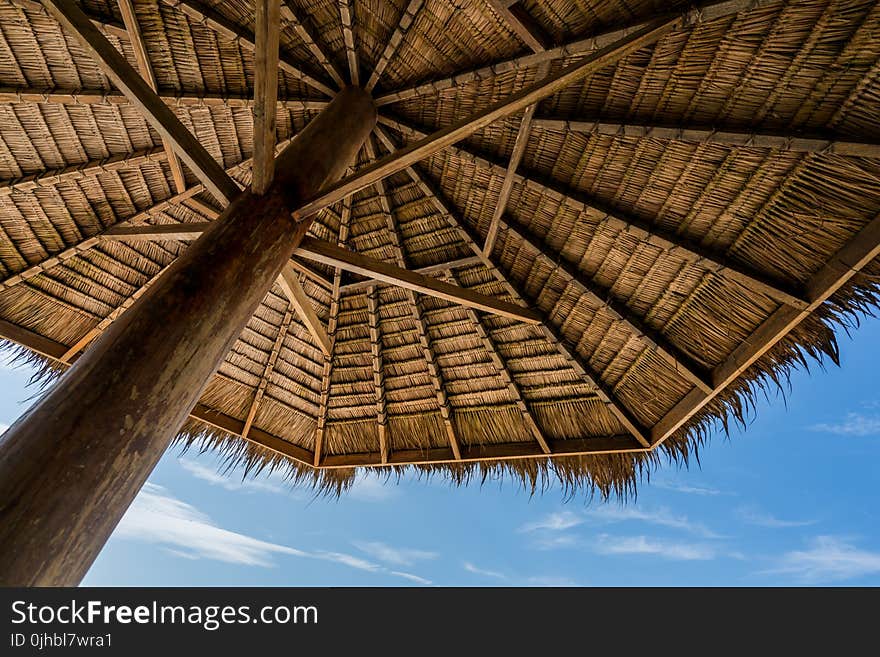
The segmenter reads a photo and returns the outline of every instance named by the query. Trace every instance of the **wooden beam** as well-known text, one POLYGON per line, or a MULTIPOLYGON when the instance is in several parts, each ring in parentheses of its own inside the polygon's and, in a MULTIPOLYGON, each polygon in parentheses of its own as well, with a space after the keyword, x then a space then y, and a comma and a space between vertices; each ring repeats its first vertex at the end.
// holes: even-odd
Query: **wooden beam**
POLYGON ((387 441, 386 429, 387 419, 384 380, 384 366, 382 352, 382 341, 379 317, 379 302, 376 287, 372 286, 368 290, 367 294, 368 306, 368 319, 371 349, 372 371, 376 409, 380 457, 382 463, 387 463, 389 452, 387 441))
POLYGON ((327 265, 341 268, 369 278, 384 281, 417 292, 531 324, 541 323, 537 313, 529 309, 477 293, 467 288, 459 288, 430 277, 421 275, 334 245, 324 241, 306 237, 294 253, 299 256, 327 265))
POLYGON ((386 46, 375 66, 365 87, 365 91, 372 92, 390 61, 394 56, 418 13, 424 4, 424 0, 410 0, 399 21, 397 26, 386 44, 386 46))
POLYGON ((293 310, 289 305, 282 319, 280 327, 268 359, 265 366, 248 412, 242 429, 240 434, 243 438, 247 439, 260 404, 264 395, 279 355, 281 347, 288 332, 292 320, 293 310))
MULTIPOLYGON (((494 366, 499 376, 504 382, 506 387, 522 417, 525 425, 533 436, 544 454, 551 454, 548 441, 533 415, 503 356, 477 313, 468 307, 465 310, 469 321, 480 339, 494 366)), ((450 269, 449 276, 453 282, 459 283, 450 269)))
MULTIPOLYGON (((323 441, 329 410, 329 400, 332 371, 339 311, 342 270, 336 267, 334 273, 327 332, 331 342, 330 355, 325 355, 322 373, 318 415, 316 421, 316 428, 313 458, 313 465, 317 467, 321 466, 323 455, 323 441)), ((351 198, 343 200, 339 226, 339 232, 337 238, 337 246, 343 247, 348 240, 351 217, 351 198)))
MULTIPOLYGON (((115 90, 91 89, 85 88, 79 89, 0 86, 0 104, 23 103, 42 103, 66 105, 127 105, 131 102, 125 95, 115 90)), ((252 107, 254 102, 253 97, 235 94, 180 91, 160 88, 157 94, 162 101, 171 106, 187 108, 192 107, 252 107)), ((320 110, 325 108, 329 101, 304 98, 281 98, 277 102, 279 108, 294 110, 320 110)))
POLYGON ((865 226, 816 273, 808 281, 805 289, 809 305, 803 309, 781 307, 772 314, 713 371, 713 389, 709 394, 696 389, 686 396, 661 419, 651 430, 652 447, 661 444, 689 421, 708 403, 745 372, 793 329, 824 303, 864 267, 880 255, 880 215, 865 226))
POLYGON ((493 9, 519 38, 527 46, 535 52, 544 52, 550 44, 549 38, 521 5, 503 0, 488 0, 489 4, 493 9))
MULTIPOLYGON (((481 260, 475 256, 468 256, 454 260, 427 266, 411 270, 416 273, 426 275, 444 272, 448 270, 452 270, 469 267, 482 264, 481 260)), ((369 287, 376 286, 380 284, 387 285, 392 285, 389 283, 383 283, 368 279, 366 280, 346 284, 341 287, 341 291, 345 293, 351 293, 368 289, 369 287)))
POLYGON ((124 58, 92 24, 74 0, 44 0, 44 6, 62 25, 94 58, 99 67, 142 113, 155 130, 174 147, 175 151, 206 187, 218 198, 228 203, 239 194, 239 187, 205 149, 202 145, 183 125, 177 117, 124 58))
POLYGON ((604 67, 615 63, 627 55, 656 41, 681 23, 680 16, 668 20, 656 21, 587 57, 582 61, 569 66, 482 110, 415 143, 407 145, 328 188, 293 213, 296 218, 308 216, 425 158, 450 146, 498 120, 519 112, 604 67))
MULTIPOLYGON (((645 447, 649 445, 647 432, 641 424, 601 381, 588 362, 567 346, 565 338, 545 319, 539 326, 544 337, 565 358, 569 365, 577 374, 595 388, 600 399, 611 415, 645 447)), ((405 170, 422 192, 436 207, 438 214, 445 218, 448 224, 483 263, 510 296, 518 303, 524 306, 531 305, 522 292, 496 265, 492 259, 484 254, 478 243, 478 237, 462 220, 440 191, 414 167, 410 166, 405 170)), ((393 151, 396 145, 391 137, 381 125, 377 125, 374 131, 389 151, 393 151)))
POLYGON ((294 269, 292 263, 287 263, 278 279, 278 283, 305 326, 323 353, 327 356, 331 355, 332 344, 320 320, 313 309, 313 301, 305 292, 294 269))
MULTIPOLYGON (((139 25, 132 0, 118 0, 119 7, 134 53, 139 73, 155 93, 158 87, 156 79, 139 25)), ((175 153, 169 140, 163 137, 162 141, 177 193, 183 192, 186 188, 185 174, 179 159, 175 153)))
POLYGON ((313 34, 309 25, 300 12, 289 0, 285 0, 281 5, 281 19, 291 25, 297 34, 318 62, 330 76, 335 84, 340 88, 346 85, 338 69, 313 34))
POLYGON ((16 192, 28 192, 40 187, 55 186, 65 182, 78 180, 104 173, 129 168, 135 168, 151 162, 160 162, 167 159, 168 151, 161 147, 154 147, 129 153, 112 155, 108 157, 79 164, 69 165, 63 168, 51 169, 10 179, 0 180, 0 196, 10 195, 16 192))
POLYGON ((256 17, 255 22, 255 71, 253 116, 254 124, 254 154, 252 172, 252 191, 260 196, 266 192, 273 179, 274 167, 274 153, 276 138, 276 114, 278 83, 278 61, 280 26, 280 0, 255 0, 256 17))
POLYGON ((709 373, 689 356, 672 344, 661 334, 648 326, 622 302, 615 299, 610 289, 599 285, 588 278, 572 264, 564 260, 560 256, 549 254, 536 238, 522 229, 502 220, 501 227, 521 242, 537 252, 538 256, 559 269, 572 279, 591 300, 594 304, 609 310, 617 322, 621 323, 639 339, 646 343, 675 371, 688 381, 707 392, 712 389, 712 383, 709 373))
MULTIPOLYGON (((501 75, 513 73, 559 59, 585 56, 620 40, 635 30, 648 25, 650 21, 644 21, 602 32, 594 36, 578 39, 540 52, 497 61, 479 68, 458 71, 446 77, 389 92, 376 98, 376 104, 380 106, 426 95, 436 95, 446 90, 501 75)), ((689 9, 682 17, 682 26, 692 25, 698 21, 705 22, 743 11, 772 4, 773 0, 722 0, 701 4, 695 9, 689 9)), ((659 18, 671 16, 668 12, 657 16, 659 18)))
POLYGON ((356 47, 354 39, 354 32, 353 28, 354 16, 353 0, 337 0, 339 9, 342 28, 344 45, 349 69, 350 83, 355 86, 360 86, 360 73, 356 47))
POLYGON ((811 135, 807 133, 731 130, 692 126, 677 127, 648 124, 624 123, 605 120, 574 120, 546 117, 535 117, 533 121, 533 126, 548 130, 580 132, 592 134, 736 146, 771 149, 786 152, 820 153, 869 158, 880 158, 880 143, 865 140, 853 141, 830 136, 811 135))
POLYGON ((474 446, 463 446, 460 451, 460 459, 451 449, 443 448, 400 450, 391 453, 387 464, 383 464, 379 453, 332 455, 326 456, 321 466, 328 469, 339 468, 397 466, 404 465, 431 465, 450 464, 575 456, 590 456, 606 454, 635 454, 650 451, 629 436, 611 436, 582 439, 551 440, 547 443, 551 453, 544 453, 535 442, 474 446))
MULTIPOLYGON (((561 201, 576 211, 586 213, 600 222, 605 222, 612 227, 635 235, 647 242, 669 251, 673 251, 688 262, 699 264, 711 271, 738 282, 748 289, 759 292, 779 302, 801 309, 806 307, 807 303, 796 290, 788 288, 783 284, 738 263, 695 242, 609 207, 581 192, 517 171, 515 175, 520 184, 534 188, 561 201)), ((486 155, 467 146, 454 146, 450 149, 457 155, 473 162, 479 166, 493 170, 498 175, 506 175, 508 169, 486 155)), ((419 138, 427 133, 423 130, 396 118, 380 115, 379 123, 392 127, 403 134, 419 138)))
MULTIPOLYGON (((227 19, 221 14, 198 0, 160 0, 165 4, 181 11, 199 23, 212 30, 224 38, 236 42, 249 51, 254 52, 256 47, 254 35, 227 19)), ((281 54, 279 58, 279 66, 281 70, 326 95, 333 98, 335 91, 323 81, 309 74, 299 67, 287 55, 281 54)))

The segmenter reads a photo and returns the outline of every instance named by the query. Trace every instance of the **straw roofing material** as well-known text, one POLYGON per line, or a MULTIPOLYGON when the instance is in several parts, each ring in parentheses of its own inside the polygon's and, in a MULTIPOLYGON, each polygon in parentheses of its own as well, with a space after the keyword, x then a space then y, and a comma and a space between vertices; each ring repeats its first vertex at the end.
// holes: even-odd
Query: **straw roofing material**
MULTIPOLYGON (((876 306, 878 262, 873 261, 652 452, 543 457, 542 439, 555 448, 626 434, 628 430, 602 399, 609 394, 644 428, 658 425, 694 389, 695 382, 659 348, 705 374, 719 368, 783 305, 772 295, 718 269, 708 259, 631 229, 631 223, 671 236, 787 290, 797 291, 880 212, 880 158, 770 143, 748 134, 768 133, 876 145, 880 118, 880 8, 868 0, 752 2, 753 9, 697 20, 539 103, 492 256, 494 271, 480 263, 434 274, 484 294, 532 305, 549 331, 382 284, 370 288, 361 277, 310 264, 324 279, 302 278, 319 318, 336 338, 329 363, 275 287, 251 320, 200 400, 180 439, 222 452, 254 469, 284 467, 295 478, 336 492, 352 481, 353 468, 313 466, 280 454, 279 443, 309 456, 321 434, 321 465, 376 463, 384 441, 391 455, 529 450, 530 458, 385 466, 386 473, 409 467, 455 480, 511 474, 533 490, 557 478, 572 489, 631 494, 663 456, 685 463, 720 422, 743 421, 756 394, 808 359, 837 358, 835 331, 876 306), (252 433, 238 436, 256 403, 252 433), (703 132, 675 133, 664 128, 703 128, 703 132), (747 135, 735 143, 717 131, 747 135)), ((203 222, 220 208, 206 191, 178 196, 160 137, 118 92, 73 38, 31 1, 0 1, 0 319, 37 336, 5 335, 39 354, 51 375, 60 371, 187 246, 178 241, 88 243, 87 240, 118 223, 203 222)), ((485 2, 351 0, 355 57, 364 81, 381 69, 373 94, 380 100, 382 130, 396 146, 447 126, 540 79, 539 66, 484 67, 530 54, 504 19, 485 2)), ((320 213, 311 234, 358 252, 415 270, 475 255, 465 238, 488 233, 522 115, 495 124, 320 213)), ((162 95, 184 123, 241 184, 248 185, 254 133, 249 105, 253 92, 252 2, 135 2, 140 26, 162 95)), ((281 29, 278 141, 292 137, 320 110, 333 76, 348 78, 349 54, 337 1, 297 0, 286 4, 281 29)), ((671 3, 604 0, 518 3, 554 46, 654 17, 671 3)), ((82 5, 129 60, 135 59, 115 2, 87 0, 82 5)), ((380 137, 359 155, 355 170, 390 145, 380 137)), ((551 74, 584 54, 548 59, 551 74)))

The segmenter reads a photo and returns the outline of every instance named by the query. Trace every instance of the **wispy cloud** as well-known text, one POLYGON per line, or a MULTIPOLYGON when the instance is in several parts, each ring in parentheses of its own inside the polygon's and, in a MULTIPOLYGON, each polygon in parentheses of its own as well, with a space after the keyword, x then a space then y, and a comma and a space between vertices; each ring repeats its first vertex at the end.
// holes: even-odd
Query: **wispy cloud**
MULTIPOLYGON (((275 556, 284 555, 332 562, 362 571, 402 576, 398 571, 392 571, 376 563, 343 552, 324 550, 308 551, 262 540, 220 527, 208 516, 195 507, 172 496, 165 488, 147 483, 117 527, 115 535, 121 538, 157 544, 169 554, 188 559, 206 559, 246 566, 273 567, 275 556)), ((424 580, 415 574, 408 577, 411 581, 424 580)))
POLYGON ((717 548, 707 544, 665 540, 644 536, 614 536, 602 533, 595 542, 594 549, 597 553, 607 555, 643 555, 658 556, 666 559, 691 561, 698 560, 712 560, 718 556, 717 548))
POLYGON ((652 525, 681 530, 706 538, 720 538, 722 537, 701 523, 692 521, 685 516, 672 513, 668 508, 662 507, 655 509, 642 509, 635 507, 627 507, 608 505, 603 505, 590 510, 588 514, 591 519, 597 522, 608 524, 626 522, 642 522, 652 525))
POLYGON ((760 527, 771 528, 791 528, 808 526, 816 523, 817 521, 812 519, 802 520, 793 520, 781 519, 754 507, 739 507, 736 512, 741 519, 748 524, 760 527))
POLYGON ((788 574, 805 583, 822 583, 846 580, 869 575, 880 575, 880 552, 874 552, 858 548, 847 539, 833 536, 819 536, 812 539, 807 549, 787 552, 779 561, 779 568, 763 571, 763 574, 788 574))
POLYGON ((671 480, 661 480, 657 481, 652 481, 652 485, 659 488, 685 494, 701 496, 716 496, 730 494, 718 489, 709 487, 693 485, 671 480))
POLYGON ((282 493, 292 493, 291 488, 285 488, 281 479, 278 475, 259 475, 253 478, 243 478, 240 473, 234 471, 227 474, 221 474, 215 469, 191 459, 182 458, 178 460, 181 467, 198 479, 231 491, 282 493))
POLYGON ((429 586, 433 583, 432 581, 411 573, 404 572, 398 571, 390 571, 390 574, 395 576, 400 577, 418 584, 429 586))
POLYGON ((427 551, 415 549, 394 547, 378 541, 360 541, 353 543, 356 547, 370 556, 383 562, 398 566, 410 566, 419 561, 435 559, 439 556, 436 552, 427 551))
POLYGON ((581 524, 585 521, 584 517, 569 511, 562 511, 549 514, 543 518, 523 525, 520 529, 521 532, 531 532, 543 530, 550 531, 563 531, 577 526, 581 524))
POLYGON ((503 580, 509 579, 507 575, 503 573, 478 567, 472 563, 467 561, 462 564, 465 571, 485 577, 503 580))
POLYGON ((842 421, 835 423, 822 423, 811 426, 810 429, 817 432, 830 433, 838 435, 857 436, 871 436, 880 435, 880 416, 876 415, 870 415, 854 412, 849 412, 842 421))

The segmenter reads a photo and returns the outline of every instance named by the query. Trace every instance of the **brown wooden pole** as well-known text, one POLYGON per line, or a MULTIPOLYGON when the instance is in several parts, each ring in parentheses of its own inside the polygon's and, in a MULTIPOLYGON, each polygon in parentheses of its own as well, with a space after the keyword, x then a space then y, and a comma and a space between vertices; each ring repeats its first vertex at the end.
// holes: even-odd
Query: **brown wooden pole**
POLYGON ((372 98, 361 89, 345 88, 277 158, 275 180, 262 197, 245 190, 144 295, 106 331, 49 392, 1 437, 0 453, 0 585, 77 585, 192 409, 210 379, 305 234, 310 221, 295 222, 290 211, 342 176, 375 124, 376 114, 372 98))

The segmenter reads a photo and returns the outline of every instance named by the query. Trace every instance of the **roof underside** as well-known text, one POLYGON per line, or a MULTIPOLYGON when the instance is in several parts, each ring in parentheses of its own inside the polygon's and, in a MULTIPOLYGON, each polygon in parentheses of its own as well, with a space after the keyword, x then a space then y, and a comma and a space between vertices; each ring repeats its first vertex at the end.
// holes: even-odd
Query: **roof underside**
MULTIPOLYGON (((512 115, 319 213, 310 234, 357 252, 539 310, 544 324, 533 326, 303 260, 313 271, 301 281, 335 344, 329 362, 277 285, 267 297, 208 386, 186 430, 249 460, 288 464, 294 472, 344 482, 350 466, 416 463, 460 477, 475 467, 507 469, 531 480, 553 469, 565 482, 624 492, 657 456, 631 434, 677 458, 686 458, 712 422, 743 414, 753 385, 777 378, 805 354, 837 356, 832 325, 874 305, 879 264, 874 250, 823 299, 814 288, 832 260, 877 223, 880 207, 880 3, 864 0, 728 3, 735 11, 709 13, 538 103, 509 192, 503 189, 524 113, 512 115), (751 362, 736 367, 744 346, 768 339, 766 324, 787 313, 796 318, 751 362), (500 201, 505 209, 490 257, 479 256, 500 201)), ((0 309, 4 337, 42 355, 56 370, 75 359, 186 247, 186 241, 89 241, 117 223, 160 224, 208 221, 222 207, 187 170, 187 192, 179 194, 159 135, 112 84, 81 46, 33 1, 1 0, 0 17, 0 309)), ((353 168, 475 113, 588 54, 586 50, 552 48, 642 22, 678 3, 625 0, 523 0, 512 5, 513 23, 497 1, 294 0, 282 15, 277 138, 289 140, 320 110, 336 87, 331 70, 348 80, 353 54, 364 83, 376 69, 379 128, 353 168), (348 49, 340 5, 351 9, 354 50, 348 49), (523 24, 543 45, 522 40, 523 24)), ((182 121, 239 183, 248 185, 253 144, 253 2, 134 2, 158 88, 182 121)), ((136 59, 116 2, 89 0, 80 4, 133 65, 136 59)))

